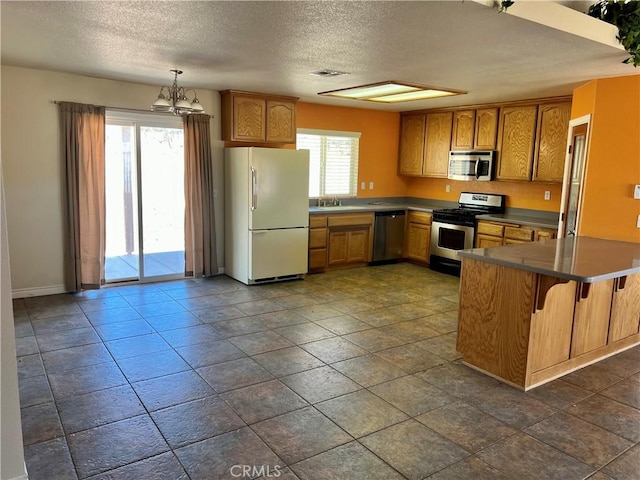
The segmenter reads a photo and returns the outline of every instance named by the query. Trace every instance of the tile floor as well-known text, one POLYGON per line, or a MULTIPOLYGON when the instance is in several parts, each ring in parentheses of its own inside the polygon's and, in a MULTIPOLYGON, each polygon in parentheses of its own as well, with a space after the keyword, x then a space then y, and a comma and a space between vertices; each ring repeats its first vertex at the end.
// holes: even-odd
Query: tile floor
POLYGON ((461 365, 455 349, 457 279, 406 263, 346 270, 309 276, 303 281, 247 287, 226 277, 104 289, 81 294, 18 299, 14 302, 24 443, 29 479, 124 479, 131 480, 256 478, 357 480, 444 479, 640 479, 640 348, 632 349, 527 393, 521 392, 461 365))

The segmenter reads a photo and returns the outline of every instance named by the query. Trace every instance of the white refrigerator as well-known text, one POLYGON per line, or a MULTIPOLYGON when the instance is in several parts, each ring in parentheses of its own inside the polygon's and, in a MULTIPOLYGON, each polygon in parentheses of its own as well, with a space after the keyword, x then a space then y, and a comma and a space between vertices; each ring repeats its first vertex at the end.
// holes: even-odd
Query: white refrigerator
POLYGON ((304 277, 308 269, 308 241, 309 151, 272 148, 237 147, 225 149, 225 273, 246 285, 304 277))

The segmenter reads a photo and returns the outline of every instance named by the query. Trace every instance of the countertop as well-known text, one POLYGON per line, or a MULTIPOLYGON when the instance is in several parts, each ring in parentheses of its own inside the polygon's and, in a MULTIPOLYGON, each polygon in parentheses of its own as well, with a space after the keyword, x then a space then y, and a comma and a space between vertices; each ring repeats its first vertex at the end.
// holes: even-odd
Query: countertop
POLYGON ((427 212, 431 212, 435 209, 442 208, 442 206, 434 205, 422 205, 405 203, 381 202, 377 202, 372 204, 347 205, 341 206, 313 207, 309 207, 309 214, 316 214, 344 213, 353 212, 373 212, 382 211, 405 210, 413 210, 427 212))
POLYGON ((587 237, 569 237, 560 239, 487 248, 480 248, 458 251, 460 256, 486 262, 561 278, 589 283, 615 278, 640 272, 640 244, 587 237))
MULTIPOLYGON (((373 212, 399 210, 411 210, 427 212, 431 212, 436 209, 449 208, 456 208, 458 203, 439 201, 417 203, 411 202, 394 202, 376 201, 369 203, 362 203, 339 206, 331 206, 323 207, 309 206, 309 214, 349 213, 347 212, 373 212)), ((532 214, 527 214, 529 211, 521 209, 507 209, 507 212, 503 214, 492 214, 480 215, 476 217, 477 219, 552 229, 557 229, 558 223, 558 214, 553 212, 530 211, 532 214)))
POLYGON ((531 215, 527 215, 516 213, 492 214, 480 215, 476 217, 479 220, 485 220, 516 224, 537 227, 553 229, 558 229, 559 214, 552 212, 545 212, 545 214, 531 215))

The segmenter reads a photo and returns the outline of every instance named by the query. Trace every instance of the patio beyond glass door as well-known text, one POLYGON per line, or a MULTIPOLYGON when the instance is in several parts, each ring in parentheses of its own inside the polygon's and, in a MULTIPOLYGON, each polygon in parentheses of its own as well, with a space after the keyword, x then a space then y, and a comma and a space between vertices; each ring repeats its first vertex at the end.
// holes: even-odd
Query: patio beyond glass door
POLYGON ((106 167, 105 176, 106 224, 105 279, 107 283, 130 281, 153 281, 184 277, 185 267, 185 242, 184 223, 185 217, 184 182, 184 142, 183 129, 179 118, 157 118, 147 115, 121 114, 107 115, 106 136, 106 167))

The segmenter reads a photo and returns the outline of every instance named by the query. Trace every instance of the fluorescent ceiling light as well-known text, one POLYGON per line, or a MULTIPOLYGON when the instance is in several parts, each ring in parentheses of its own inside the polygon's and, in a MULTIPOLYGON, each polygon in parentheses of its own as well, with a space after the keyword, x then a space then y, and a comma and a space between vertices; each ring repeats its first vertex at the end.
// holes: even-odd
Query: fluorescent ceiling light
POLYGON ((386 81, 373 84, 365 85, 319 93, 319 95, 333 96, 342 98, 389 103, 417 100, 462 94, 468 93, 464 91, 407 83, 395 81, 386 81))

